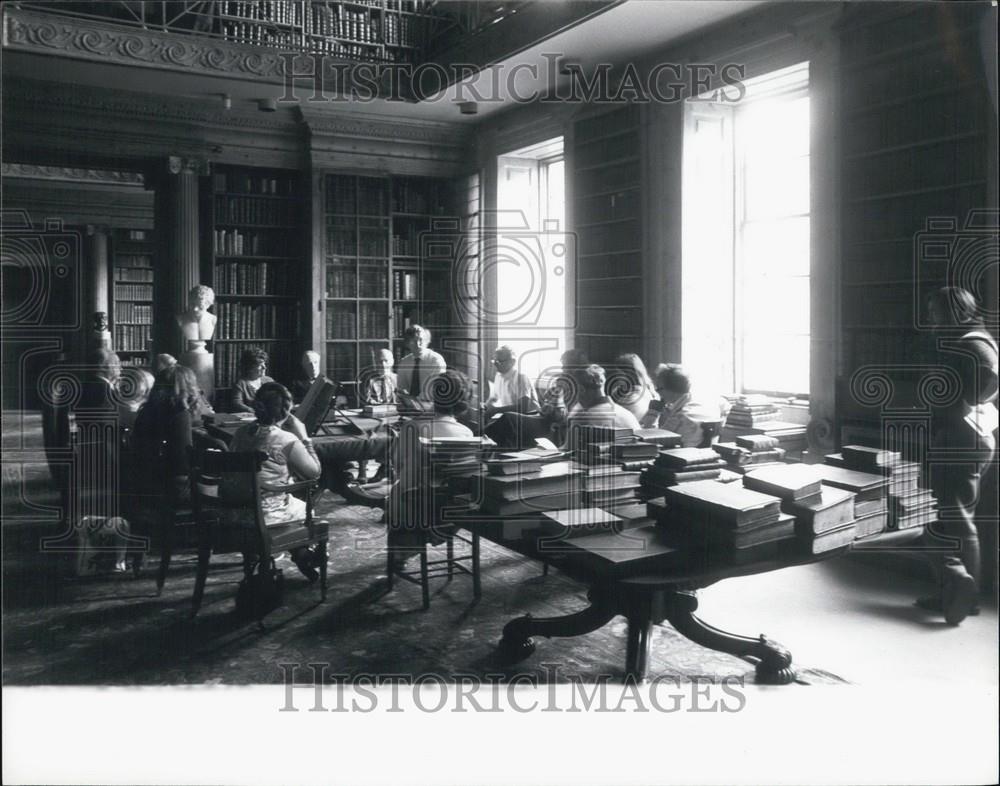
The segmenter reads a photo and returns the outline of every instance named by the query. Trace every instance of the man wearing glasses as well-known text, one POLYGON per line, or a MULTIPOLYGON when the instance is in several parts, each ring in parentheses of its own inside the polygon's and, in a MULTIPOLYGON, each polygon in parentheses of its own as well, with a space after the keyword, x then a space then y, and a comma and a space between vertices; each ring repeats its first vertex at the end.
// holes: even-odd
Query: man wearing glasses
POLYGON ((487 418, 491 418, 495 415, 510 412, 526 414, 538 411, 539 405, 536 391, 529 377, 517 369, 516 354, 509 345, 501 345, 496 349, 492 363, 496 372, 491 388, 490 397, 483 403, 483 409, 487 418))

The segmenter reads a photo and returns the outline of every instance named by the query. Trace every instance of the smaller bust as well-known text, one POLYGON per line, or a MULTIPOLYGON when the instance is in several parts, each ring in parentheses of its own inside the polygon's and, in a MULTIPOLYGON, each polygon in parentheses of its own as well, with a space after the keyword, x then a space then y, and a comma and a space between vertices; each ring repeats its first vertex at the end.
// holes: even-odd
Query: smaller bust
POLYGON ((178 315, 177 320, 185 339, 189 341, 206 341, 213 337, 217 317, 207 311, 214 303, 215 298, 213 290, 209 287, 204 285, 197 285, 190 290, 188 297, 188 310, 178 315))

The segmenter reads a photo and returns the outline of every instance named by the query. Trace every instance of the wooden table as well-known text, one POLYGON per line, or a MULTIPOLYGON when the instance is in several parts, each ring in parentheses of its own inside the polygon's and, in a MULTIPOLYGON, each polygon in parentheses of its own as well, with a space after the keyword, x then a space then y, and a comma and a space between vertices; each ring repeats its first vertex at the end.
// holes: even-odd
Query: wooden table
MULTIPOLYGON (((752 561, 737 565, 717 554, 689 551, 665 545, 661 531, 652 523, 627 530, 567 538, 546 534, 531 525, 543 522, 539 515, 501 518, 472 512, 450 514, 449 520, 501 546, 562 570, 589 587, 589 607, 570 615, 546 618, 523 616, 506 623, 498 648, 503 659, 515 663, 531 655, 535 648, 532 636, 567 637, 582 635, 601 628, 619 613, 628 619, 628 631, 625 662, 626 678, 641 682, 646 678, 652 626, 667 620, 680 634, 703 646, 738 656, 756 658, 756 682, 764 684, 789 684, 796 676, 789 650, 766 635, 751 637, 721 631, 695 616, 698 605, 696 591, 728 578, 752 575, 833 558, 847 552, 848 546, 816 557, 803 552, 800 542, 788 540, 752 561)), ((890 547, 915 540, 922 533, 922 527, 865 538, 863 543, 890 547)))

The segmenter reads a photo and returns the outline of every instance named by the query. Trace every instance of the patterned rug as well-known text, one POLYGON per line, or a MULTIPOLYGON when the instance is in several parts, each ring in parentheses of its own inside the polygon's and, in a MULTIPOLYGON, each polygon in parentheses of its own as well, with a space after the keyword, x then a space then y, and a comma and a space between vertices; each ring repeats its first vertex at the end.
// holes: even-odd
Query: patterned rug
MULTIPOLYGON (((196 563, 190 551, 175 556, 163 595, 155 595, 156 558, 149 558, 139 578, 70 579, 37 560, 13 560, 5 542, 4 684, 11 685, 68 684, 128 685, 269 684, 283 681, 282 663, 329 663, 329 677, 389 674, 435 674, 447 679, 460 675, 532 675, 542 683, 574 676, 589 682, 606 675, 622 678, 627 624, 620 616, 598 631, 570 639, 538 639, 534 656, 514 666, 500 664, 494 650, 505 623, 519 615, 551 616, 567 614, 586 606, 586 588, 555 570, 543 577, 540 565, 484 541, 482 553, 483 597, 476 603, 468 576, 433 582, 430 611, 422 611, 419 586, 401 582, 389 593, 384 572, 384 530, 377 511, 344 504, 327 492, 320 501, 319 512, 333 522, 327 600, 320 605, 318 588, 305 580, 285 556, 278 563, 285 573, 285 603, 266 616, 264 631, 234 614, 234 596, 242 573, 237 555, 213 558, 202 609, 193 621, 188 614, 196 563)), ((753 682, 752 663, 700 647, 665 624, 654 628, 649 674, 686 680, 740 676, 753 682)), ((843 679, 796 663, 800 683, 843 683, 843 679)))

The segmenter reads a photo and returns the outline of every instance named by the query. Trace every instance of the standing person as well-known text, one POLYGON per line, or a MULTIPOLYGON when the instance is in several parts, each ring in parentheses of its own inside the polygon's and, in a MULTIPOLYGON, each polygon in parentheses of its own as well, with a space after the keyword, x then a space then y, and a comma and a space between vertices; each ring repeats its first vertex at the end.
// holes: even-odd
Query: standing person
POLYGON ((431 337, 430 331, 419 325, 412 325, 404 331, 403 338, 409 353, 400 361, 397 374, 398 388, 414 397, 430 403, 429 380, 446 370, 447 366, 443 357, 429 348, 431 337))
POLYGON ((254 412, 252 404, 257 393, 263 385, 274 381, 265 374, 269 358, 267 352, 258 347, 250 347, 242 351, 240 358, 240 377, 234 385, 233 392, 232 411, 237 412, 254 412))
POLYGON ((693 394, 691 380, 687 373, 679 364, 662 364, 657 367, 655 377, 656 391, 663 406, 656 425, 660 428, 672 431, 680 435, 683 447, 697 447, 703 439, 702 424, 706 422, 724 422, 728 409, 728 403, 721 397, 706 396, 703 400, 693 394))
POLYGON ((312 350, 307 350, 303 355, 300 362, 300 370, 297 377, 291 384, 290 390, 295 404, 301 403, 306 394, 320 375, 320 357, 318 353, 312 350))
POLYGON ((384 348, 379 350, 377 358, 377 367, 374 374, 368 377, 364 382, 361 396, 363 403, 372 405, 389 404, 395 403, 395 394, 398 383, 397 374, 393 372, 394 359, 391 350, 384 348))
POLYGON ((651 402, 658 401, 655 385, 640 357, 634 353, 625 353, 618 357, 610 370, 611 375, 607 382, 607 391, 610 398, 628 410, 646 427, 653 427, 658 419, 659 412, 650 406, 651 402))
MULTIPOLYGON (((303 423, 291 413, 292 405, 292 394, 279 383, 268 381, 261 385, 252 403, 257 422, 241 427, 235 434, 230 444, 230 451, 262 451, 266 456, 257 475, 261 485, 278 486, 290 484, 292 477, 303 480, 314 480, 321 476, 321 464, 303 423)), ((279 526, 287 522, 305 519, 306 502, 285 492, 264 492, 260 498, 266 526, 279 526)), ((319 554, 305 546, 291 551, 292 560, 303 574, 311 581, 318 579, 319 554)))
POLYGON ((936 330, 941 362, 953 371, 961 386, 954 402, 933 409, 931 444, 933 451, 962 456, 962 461, 944 461, 931 464, 931 485, 938 502, 939 520, 933 527, 930 559, 939 588, 934 596, 918 599, 917 605, 928 610, 942 613, 949 624, 958 625, 967 615, 977 613, 978 583, 981 570, 981 556, 975 518, 982 473, 992 460, 996 447, 998 372, 998 349, 996 341, 986 330, 974 297, 967 290, 957 287, 941 287, 929 296, 927 304, 929 317, 936 330), (940 550, 942 537, 950 542, 944 551, 940 550))

